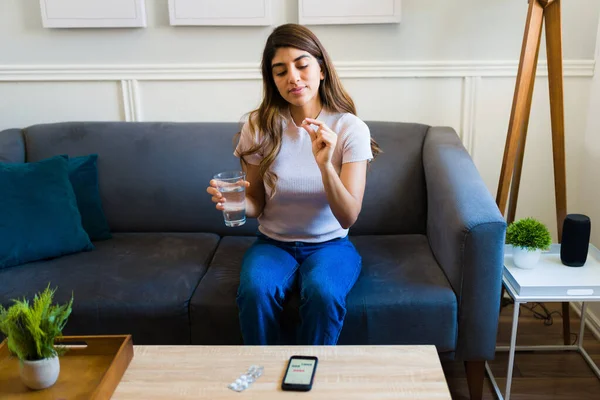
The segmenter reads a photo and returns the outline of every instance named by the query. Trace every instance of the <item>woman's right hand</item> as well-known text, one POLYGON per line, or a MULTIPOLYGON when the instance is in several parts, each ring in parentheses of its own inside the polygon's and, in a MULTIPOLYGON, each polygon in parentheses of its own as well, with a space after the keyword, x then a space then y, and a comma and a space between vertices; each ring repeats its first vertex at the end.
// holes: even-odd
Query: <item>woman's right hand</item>
POLYGON ((214 180, 210 180, 209 185, 206 192, 212 195, 212 199, 211 199, 213 203, 216 203, 216 209, 222 211, 224 210, 223 202, 224 204, 225 200, 225 199, 222 194, 217 188, 216 180, 212 179, 214 180))
MULTIPOLYGON (((210 185, 207 189, 207 193, 212 195, 211 201, 216 204, 216 209, 222 211, 224 210, 224 204, 223 204, 226 200, 222 193, 218 190, 217 185, 214 179, 210 180, 209 185, 210 185)), ((242 181, 247 189, 250 185, 248 181, 242 181)))

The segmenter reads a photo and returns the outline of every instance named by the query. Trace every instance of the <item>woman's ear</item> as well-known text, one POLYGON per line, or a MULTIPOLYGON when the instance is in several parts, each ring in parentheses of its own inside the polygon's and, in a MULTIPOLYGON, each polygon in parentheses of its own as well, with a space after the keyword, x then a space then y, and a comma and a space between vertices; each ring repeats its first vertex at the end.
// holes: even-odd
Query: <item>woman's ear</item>
POLYGON ((322 59, 323 58, 317 57, 318 64, 320 69, 320 79, 322 82, 325 78, 324 63, 322 59))

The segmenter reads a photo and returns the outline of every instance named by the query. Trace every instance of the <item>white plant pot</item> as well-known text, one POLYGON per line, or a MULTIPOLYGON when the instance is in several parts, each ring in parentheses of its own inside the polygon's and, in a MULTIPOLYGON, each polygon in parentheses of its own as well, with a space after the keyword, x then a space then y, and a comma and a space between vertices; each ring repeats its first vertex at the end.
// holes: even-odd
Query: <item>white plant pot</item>
POLYGON ((59 375, 60 369, 59 359, 57 355, 55 357, 32 361, 22 360, 20 362, 20 376, 24 384, 31 389, 37 390, 46 388, 52 386, 56 381, 59 375))
POLYGON ((524 269, 533 269, 537 264, 540 258, 541 253, 541 249, 533 250, 529 250, 525 248, 513 246, 513 259, 515 266, 524 269))

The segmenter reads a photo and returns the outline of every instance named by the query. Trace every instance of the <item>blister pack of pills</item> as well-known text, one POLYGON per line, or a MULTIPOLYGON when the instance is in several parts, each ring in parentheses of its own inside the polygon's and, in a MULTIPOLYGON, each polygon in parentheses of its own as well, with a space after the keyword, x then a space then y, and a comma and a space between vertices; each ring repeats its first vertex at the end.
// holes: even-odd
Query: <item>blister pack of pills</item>
POLYGON ((229 388, 237 392, 240 392, 246 389, 262 375, 264 368, 261 366, 251 365, 247 372, 243 374, 237 379, 235 381, 228 385, 228 389, 229 388))

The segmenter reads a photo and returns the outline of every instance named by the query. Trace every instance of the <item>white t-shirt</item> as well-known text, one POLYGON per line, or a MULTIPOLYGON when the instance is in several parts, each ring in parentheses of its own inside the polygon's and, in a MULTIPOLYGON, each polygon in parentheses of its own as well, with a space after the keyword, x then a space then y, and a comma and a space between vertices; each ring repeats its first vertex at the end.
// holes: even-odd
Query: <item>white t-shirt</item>
MULTIPOLYGON (((284 124, 281 150, 270 168, 278 177, 276 194, 270 199, 271 190, 265 183, 265 207, 258 219, 260 232, 273 239, 283 241, 321 242, 347 236, 348 230, 342 228, 332 212, 327 199, 320 171, 312 152, 312 143, 308 132, 303 128, 296 125, 287 109, 284 124)), ((339 176, 343 163, 371 160, 373 157, 370 145, 370 132, 368 126, 355 115, 348 113, 332 113, 323 109, 317 119, 322 121, 334 132, 338 134, 338 138, 332 159, 332 163, 339 176)), ((241 151, 249 149, 253 145, 259 143, 260 136, 257 132, 251 133, 247 121, 242 128, 240 140, 234 153, 238 158, 241 151)), ((264 155, 259 152, 244 158, 250 164, 259 165, 264 155)))

